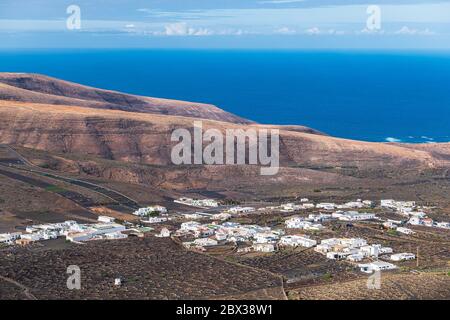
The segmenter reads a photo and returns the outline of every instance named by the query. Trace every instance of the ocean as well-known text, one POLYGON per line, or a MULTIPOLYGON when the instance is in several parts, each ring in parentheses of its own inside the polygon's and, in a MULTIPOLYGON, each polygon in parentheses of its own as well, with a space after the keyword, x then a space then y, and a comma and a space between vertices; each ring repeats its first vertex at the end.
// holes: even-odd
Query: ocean
POLYGON ((39 73, 92 86, 135 94, 215 104, 228 111, 261 123, 305 125, 337 137, 369 141, 436 142, 450 141, 450 52, 346 51, 190 50, 52 50, 0 51, 0 72, 24 72, 39 73))

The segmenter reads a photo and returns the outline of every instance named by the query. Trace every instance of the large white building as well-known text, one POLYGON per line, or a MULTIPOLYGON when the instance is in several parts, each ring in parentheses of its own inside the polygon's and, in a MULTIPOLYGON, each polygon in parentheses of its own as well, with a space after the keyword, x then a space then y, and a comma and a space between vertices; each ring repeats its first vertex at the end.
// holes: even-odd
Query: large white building
POLYGON ((292 235, 287 235, 289 236, 284 236, 280 238, 280 242, 278 242, 282 245, 289 246, 293 246, 312 247, 316 245, 317 245, 317 241, 304 236, 292 235))
POLYGON ((390 260, 395 261, 400 261, 413 260, 417 257, 413 254, 411 253, 397 253, 399 254, 394 254, 390 256, 390 260))
POLYGON ((255 210, 255 208, 253 207, 246 207, 236 206, 231 208, 230 209, 229 207, 228 212, 234 214, 238 214, 254 212, 255 210))
POLYGON ((99 222, 108 223, 113 223, 115 220, 115 218, 107 216, 99 216, 98 219, 99 222))
POLYGON ((398 267, 393 264, 381 261, 375 261, 370 263, 364 264, 359 264, 359 265, 361 272, 370 273, 371 273, 375 271, 383 271, 396 269, 398 267))
POLYGON ((151 215, 153 213, 163 214, 167 213, 167 209, 166 208, 162 206, 157 205, 155 206, 151 206, 143 208, 140 208, 134 212, 132 213, 135 215, 143 217, 151 215))
POLYGON ((397 227, 396 230, 397 231, 404 234, 411 235, 409 234, 413 234, 416 233, 412 230, 408 228, 402 227, 397 227))
POLYGON ((376 215, 372 213, 361 213, 354 211, 350 211, 342 213, 342 215, 338 217, 339 220, 346 221, 358 221, 375 219, 376 217, 376 215))
POLYGON ((273 252, 275 251, 275 247, 274 244, 268 243, 254 243, 252 247, 253 247, 253 250, 261 252, 267 252, 265 253, 273 252))
POLYGON ((178 203, 186 205, 191 206, 202 208, 207 207, 218 207, 219 203, 215 200, 211 199, 195 199, 183 197, 184 198, 179 198, 178 200, 174 200, 175 203, 178 203))
POLYGON ((331 203, 318 203, 316 206, 317 209, 331 210, 335 209, 336 205, 337 204, 331 203))
POLYGON ((15 232, 17 233, 10 233, 0 234, 0 243, 6 244, 10 245, 14 243, 14 241, 20 238, 21 237, 21 233, 19 232, 15 232))
MULTIPOLYGON (((114 233, 119 233, 125 230, 125 226, 119 224, 113 223, 107 224, 99 224, 89 225, 88 229, 82 232, 69 233, 66 237, 66 240, 74 242, 82 242, 92 240, 97 238, 102 237, 112 238, 114 233), (110 234, 107 236, 105 235, 110 234)), ((121 238, 118 234, 115 238, 121 238)))
POLYGON ((323 225, 317 223, 313 223, 309 221, 307 221, 300 217, 294 217, 285 221, 286 228, 300 229, 309 230, 321 230, 324 228, 323 225))

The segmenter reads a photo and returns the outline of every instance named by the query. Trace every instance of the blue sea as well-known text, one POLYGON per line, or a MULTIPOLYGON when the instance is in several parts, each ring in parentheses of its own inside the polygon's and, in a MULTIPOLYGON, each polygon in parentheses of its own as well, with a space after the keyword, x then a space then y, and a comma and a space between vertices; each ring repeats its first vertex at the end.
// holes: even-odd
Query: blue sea
POLYGON ((214 104, 228 111, 261 123, 305 125, 338 137, 371 141, 436 142, 450 141, 450 52, 329 51, 187 50, 50 50, 0 51, 0 71, 40 73, 92 86, 143 95, 209 103, 214 104))

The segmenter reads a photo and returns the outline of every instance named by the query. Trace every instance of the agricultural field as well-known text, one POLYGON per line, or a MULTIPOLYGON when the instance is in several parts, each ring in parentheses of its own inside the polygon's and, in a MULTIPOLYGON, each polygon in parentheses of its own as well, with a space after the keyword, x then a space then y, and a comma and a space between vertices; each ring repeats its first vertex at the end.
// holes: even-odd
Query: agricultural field
POLYGON ((289 299, 312 300, 391 300, 402 300, 419 299, 423 300, 434 299, 441 299, 448 300, 450 296, 450 274, 443 272, 438 273, 403 274, 387 273, 382 273, 380 285, 380 289, 368 289, 367 284, 367 278, 338 283, 315 286, 305 287, 288 292, 289 299))
MULTIPOLYGON (((21 289, 26 288, 30 294, 39 299, 217 299, 225 296, 230 299, 245 296, 261 299, 285 299, 281 277, 254 268, 230 263, 199 253, 187 251, 168 238, 145 237, 141 239, 133 238, 115 241, 95 241, 82 245, 71 245, 65 249, 33 250, 17 247, 0 250, 0 276, 20 284, 21 289), (66 272, 69 265, 78 265, 81 270, 81 290, 68 290, 66 286, 68 276, 66 272), (115 278, 122 278, 122 286, 114 286, 115 278)), ((3 289, 0 293, 0 299, 15 298, 3 289)))

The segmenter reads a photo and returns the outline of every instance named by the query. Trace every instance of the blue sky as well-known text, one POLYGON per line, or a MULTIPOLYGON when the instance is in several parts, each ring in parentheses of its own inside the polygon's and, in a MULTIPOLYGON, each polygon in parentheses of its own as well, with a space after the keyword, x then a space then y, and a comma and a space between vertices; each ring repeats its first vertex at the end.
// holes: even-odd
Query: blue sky
POLYGON ((103 48, 115 47, 182 48, 382 48, 450 49, 450 0, 378 0, 374 1, 354 0, 218 0, 70 0, 0 0, 0 48, 103 48), (81 14, 81 29, 69 30, 65 21, 71 15, 66 12, 68 5, 79 6, 81 14), (367 12, 369 5, 376 5, 379 9, 379 27, 371 29, 366 26, 371 14, 367 12))

